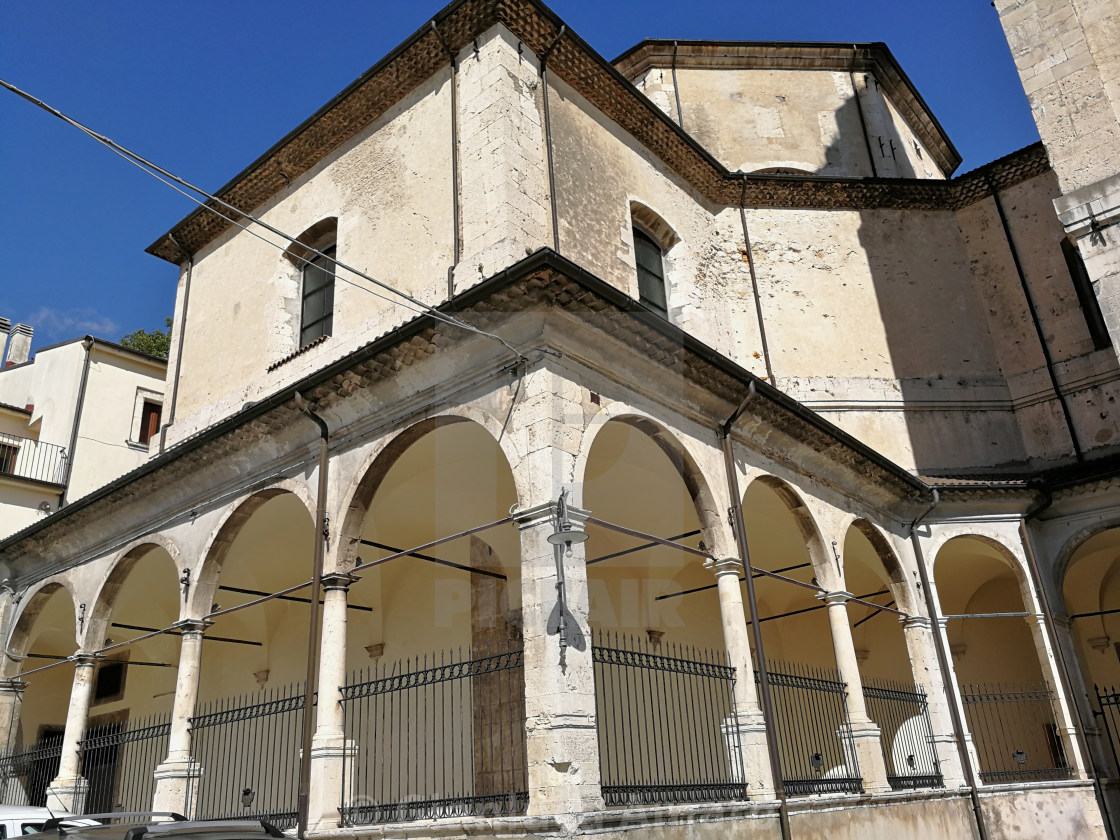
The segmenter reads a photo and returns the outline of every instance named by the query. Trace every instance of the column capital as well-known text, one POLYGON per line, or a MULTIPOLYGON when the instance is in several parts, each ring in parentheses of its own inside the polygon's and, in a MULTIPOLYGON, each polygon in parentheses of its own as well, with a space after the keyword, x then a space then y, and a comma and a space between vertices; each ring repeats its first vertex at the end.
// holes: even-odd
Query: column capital
POLYGON ((1037 626, 1041 628, 1045 626, 1045 617, 1040 613, 1038 614, 1029 614, 1024 617, 1025 622, 1030 626, 1037 626))
POLYGON ((704 568, 713 572, 717 578, 733 573, 737 577, 742 577, 744 569, 744 564, 738 558, 730 557, 728 558, 718 559, 710 558, 704 561, 704 568))
POLYGON ((844 605, 855 596, 851 593, 846 591, 830 591, 826 592, 817 593, 816 598, 823 601, 828 606, 844 605))
POLYGON ((931 630, 933 625, 932 620, 926 616, 914 615, 908 615, 900 618, 900 622, 905 630, 912 629, 918 629, 931 630))
POLYGON ((202 634, 214 623, 212 620, 204 618, 200 619, 194 619, 188 618, 176 622, 171 626, 183 635, 192 634, 202 634))
POLYGON ((92 653, 80 652, 74 654, 69 658, 74 664, 76 668, 85 667, 92 667, 105 657, 99 653, 92 653))
POLYGON ((321 583, 324 591, 339 590, 348 590, 349 586, 360 579, 358 576, 344 572, 325 573, 321 578, 321 583))
MULTIPOLYGON (((520 531, 544 525, 550 525, 555 523, 558 505, 554 500, 525 509, 512 511, 510 515, 520 531)), ((577 508, 569 505, 566 510, 571 524, 581 526, 592 513, 588 510, 577 508)))

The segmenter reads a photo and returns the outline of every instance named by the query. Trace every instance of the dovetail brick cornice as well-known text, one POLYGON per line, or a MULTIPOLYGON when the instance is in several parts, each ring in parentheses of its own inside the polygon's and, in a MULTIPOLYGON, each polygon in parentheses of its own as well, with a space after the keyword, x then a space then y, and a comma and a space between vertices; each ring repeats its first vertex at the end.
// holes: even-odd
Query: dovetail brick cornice
MULTIPOLYGON (((550 54, 549 70, 587 99, 713 203, 732 206, 828 209, 898 208, 928 210, 955 210, 987 195, 987 184, 972 173, 950 181, 859 179, 733 174, 643 95, 622 74, 569 29, 550 54)), ((251 213, 381 116, 422 83, 448 67, 448 55, 439 38, 425 25, 217 192, 218 197, 234 206, 251 213)), ((538 0, 458 0, 431 19, 452 50, 459 52, 493 25, 503 24, 537 55, 554 43, 563 23, 538 0)), ((201 207, 148 247, 148 253, 177 264, 199 251, 231 226, 229 222, 201 207)), ((1044 171, 1048 166, 1040 143, 980 169, 994 168, 989 174, 1006 173, 1013 183, 1044 171)), ((912 107, 928 116, 930 133, 936 124, 914 91, 912 107)), ((913 90, 899 69, 897 86, 913 90)), ((891 62, 880 61, 886 79, 891 62)))

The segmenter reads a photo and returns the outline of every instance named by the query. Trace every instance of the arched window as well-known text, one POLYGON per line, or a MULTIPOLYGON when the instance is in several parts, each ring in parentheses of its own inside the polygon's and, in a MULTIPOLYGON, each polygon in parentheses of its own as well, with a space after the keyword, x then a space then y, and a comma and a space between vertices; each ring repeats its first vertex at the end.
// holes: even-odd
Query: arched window
POLYGON ((302 271, 302 294, 299 347, 303 347, 320 338, 331 334, 333 325, 334 283, 335 279, 334 266, 335 246, 319 249, 324 256, 315 256, 303 262, 302 271))
POLYGON ((640 301, 663 315, 667 315, 667 300, 662 249, 654 239, 635 227, 633 233, 640 301))
POLYGON ((1111 347, 1111 340, 1096 296, 1079 250, 1068 238, 1062 238, 1061 247, 1095 350, 1111 347))
POLYGON ((333 324, 336 243, 337 239, 337 217, 329 217, 308 228, 285 252, 286 258, 298 273, 299 287, 299 319, 298 348, 302 349, 321 338, 332 334, 333 324))

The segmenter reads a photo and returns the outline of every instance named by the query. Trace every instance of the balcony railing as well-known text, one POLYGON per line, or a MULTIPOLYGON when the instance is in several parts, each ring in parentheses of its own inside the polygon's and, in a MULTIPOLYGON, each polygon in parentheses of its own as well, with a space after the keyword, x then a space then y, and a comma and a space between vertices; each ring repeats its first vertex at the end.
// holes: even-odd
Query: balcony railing
POLYGON ((53 484, 64 484, 66 476, 67 456, 64 447, 0 432, 0 477, 8 476, 53 484))

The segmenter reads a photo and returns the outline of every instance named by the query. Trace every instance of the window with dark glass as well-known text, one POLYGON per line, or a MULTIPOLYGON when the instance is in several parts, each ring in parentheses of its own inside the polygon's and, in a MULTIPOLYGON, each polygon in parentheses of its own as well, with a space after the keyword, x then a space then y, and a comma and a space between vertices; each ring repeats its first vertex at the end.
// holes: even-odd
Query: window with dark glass
POLYGON ((1095 349, 1104 349, 1111 346, 1111 340, 1096 296, 1080 253, 1075 244, 1064 237, 1061 241, 1062 251, 1095 349))
POLYGON ((637 228, 633 228, 633 233, 639 290, 639 300, 662 314, 667 314, 667 303, 663 263, 663 254, 659 245, 649 236, 637 228))
POLYGON ((139 442, 143 444, 148 444, 152 438, 156 436, 160 427, 161 413, 162 405, 149 401, 144 401, 141 416, 141 423, 139 433, 139 442))
POLYGON ((16 461, 19 451, 19 447, 14 445, 0 444, 0 474, 14 474, 16 461))
POLYGON ((323 255, 304 262, 302 272, 302 298, 300 339, 299 346, 303 347, 321 337, 331 335, 333 322, 334 283, 335 279, 334 266, 335 246, 322 249, 323 255))

